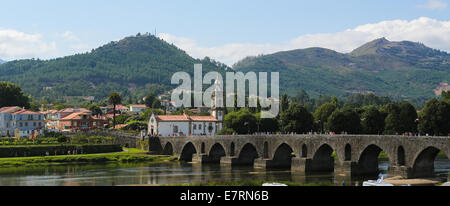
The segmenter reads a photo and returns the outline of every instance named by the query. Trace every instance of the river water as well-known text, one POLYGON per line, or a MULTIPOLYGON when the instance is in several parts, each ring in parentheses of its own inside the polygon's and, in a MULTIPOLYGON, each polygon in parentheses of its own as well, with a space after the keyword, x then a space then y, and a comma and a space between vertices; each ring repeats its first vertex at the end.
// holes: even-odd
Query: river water
MULTIPOLYGON (((267 171, 262 169, 247 167, 239 167, 227 168, 216 165, 206 165, 182 163, 152 164, 141 163, 137 164, 106 164, 84 165, 73 165, 42 167, 23 167, 0 169, 0 186, 103 186, 126 185, 144 184, 163 185, 178 185, 188 183, 213 182, 217 181, 222 182, 231 181, 235 182, 239 181, 260 180, 269 182, 284 181, 288 181, 300 183, 310 183, 329 182, 337 184, 341 184, 341 180, 332 173, 316 174, 311 174, 307 175, 287 170, 267 171)), ((435 175, 444 179, 450 170, 450 160, 435 160, 435 175)), ((351 185, 360 184, 364 180, 377 178, 375 177, 364 177, 362 178, 346 179, 346 184, 351 185)), ((388 167, 390 162, 384 161, 380 161, 379 166, 383 174, 388 167)))

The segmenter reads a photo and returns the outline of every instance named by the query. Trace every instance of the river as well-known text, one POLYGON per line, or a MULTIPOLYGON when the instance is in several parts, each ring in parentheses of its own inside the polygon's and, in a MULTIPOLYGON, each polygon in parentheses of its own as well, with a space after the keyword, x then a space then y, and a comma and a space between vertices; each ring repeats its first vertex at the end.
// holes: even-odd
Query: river
MULTIPOLYGON (((284 181, 289 181, 299 183, 308 183, 329 182, 340 184, 341 179, 338 181, 332 173, 306 175, 288 170, 279 170, 267 171, 262 169, 247 167, 241 167, 225 168, 218 165, 206 165, 183 163, 151 164, 142 163, 134 164, 114 164, 73 165, 42 167, 28 167, 6 168, 0 169, 0 186, 104 186, 145 184, 160 185, 176 185, 188 183, 237 181, 260 180, 269 182, 284 181)), ((435 174, 439 177, 445 178, 450 169, 450 160, 435 160, 435 174)), ((353 185, 367 179, 372 179, 377 177, 366 177, 353 179, 346 183, 353 185)), ((381 160, 379 166, 382 173, 388 168, 389 162, 381 160)))

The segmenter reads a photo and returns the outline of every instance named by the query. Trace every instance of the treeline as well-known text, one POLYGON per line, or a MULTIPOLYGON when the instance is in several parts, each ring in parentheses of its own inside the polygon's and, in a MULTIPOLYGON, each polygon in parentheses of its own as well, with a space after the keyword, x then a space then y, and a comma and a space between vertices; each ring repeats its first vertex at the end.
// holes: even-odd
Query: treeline
POLYGON ((283 133, 292 133, 303 134, 312 132, 319 133, 352 134, 385 134, 392 135, 397 134, 441 136, 446 136, 450 134, 450 91, 442 93, 442 98, 438 100, 434 98, 426 102, 422 110, 418 111, 410 102, 404 101, 393 101, 386 97, 379 97, 372 94, 364 95, 360 94, 350 96, 342 101, 335 97, 324 96, 314 99, 309 97, 306 92, 302 91, 293 97, 289 97, 285 94, 282 95, 280 105, 281 111, 279 117, 272 119, 259 119, 260 108, 227 108, 222 134, 251 134, 260 132, 283 133))

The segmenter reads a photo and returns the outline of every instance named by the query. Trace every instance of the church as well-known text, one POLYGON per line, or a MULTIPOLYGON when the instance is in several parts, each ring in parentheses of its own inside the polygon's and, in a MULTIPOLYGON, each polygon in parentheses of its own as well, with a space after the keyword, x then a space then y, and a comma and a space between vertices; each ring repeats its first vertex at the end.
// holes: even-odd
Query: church
POLYGON ((222 129, 223 125, 223 112, 221 111, 213 110, 211 116, 193 116, 185 114, 183 115, 158 115, 152 114, 149 120, 149 126, 148 131, 150 136, 190 136, 201 135, 214 136, 222 129))
POLYGON ((212 102, 212 106, 210 111, 211 115, 209 116, 197 116, 184 114, 182 115, 158 115, 152 114, 149 119, 148 126, 148 136, 161 136, 165 137, 172 136, 197 136, 199 135, 214 136, 223 128, 224 112, 221 108, 216 107, 218 99, 214 97, 217 93, 217 89, 220 87, 220 83, 216 81, 216 91, 213 96, 212 102))

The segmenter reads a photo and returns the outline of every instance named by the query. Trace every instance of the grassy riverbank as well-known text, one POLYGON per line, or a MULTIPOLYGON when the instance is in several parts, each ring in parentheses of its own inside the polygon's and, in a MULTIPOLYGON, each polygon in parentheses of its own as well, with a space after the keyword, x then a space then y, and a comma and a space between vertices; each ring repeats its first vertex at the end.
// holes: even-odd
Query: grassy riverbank
POLYGON ((129 149, 124 148, 124 152, 107 153, 97 154, 73 155, 46 156, 34 157, 1 158, 0 159, 0 168, 16 167, 27 166, 37 166, 56 165, 67 164, 90 163, 100 163, 121 162, 125 163, 134 162, 146 162, 157 163, 172 162, 176 161, 176 157, 170 156, 162 156, 150 155, 146 154, 146 151, 131 148, 129 149))

